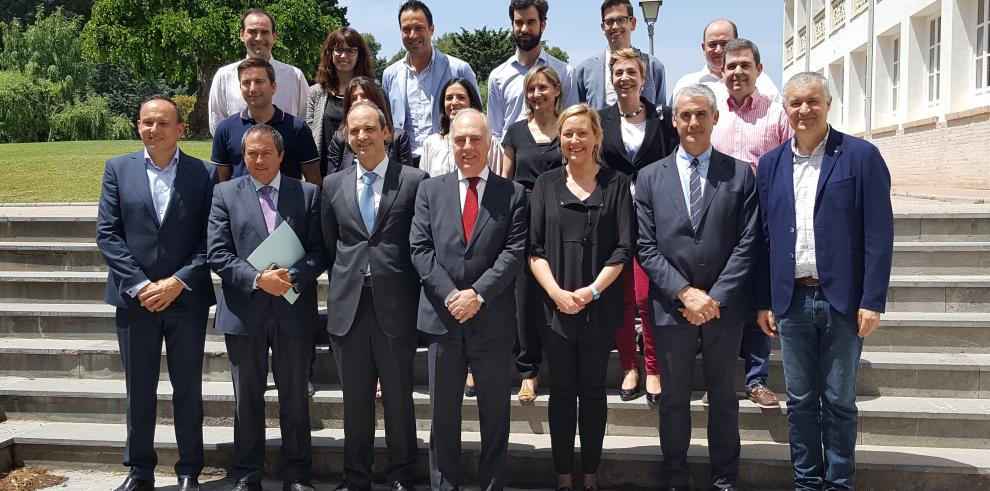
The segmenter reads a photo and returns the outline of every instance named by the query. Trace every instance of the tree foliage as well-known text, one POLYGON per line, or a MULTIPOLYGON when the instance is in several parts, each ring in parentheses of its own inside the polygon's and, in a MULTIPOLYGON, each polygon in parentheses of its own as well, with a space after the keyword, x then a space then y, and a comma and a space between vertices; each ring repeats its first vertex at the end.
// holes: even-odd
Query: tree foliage
POLYGON ((26 25, 35 23, 37 12, 52 12, 57 8, 61 8, 65 13, 81 16, 84 23, 89 17, 94 0, 3 0, 0 9, 0 22, 9 22, 15 19, 19 19, 26 25))
POLYGON ((53 89, 51 84, 45 80, 37 80, 19 71, 0 71, 0 143, 43 141, 47 140, 49 131, 48 116, 53 98, 53 89))
POLYGON ((79 35, 82 25, 81 17, 65 14, 61 9, 57 9, 50 15, 45 15, 40 5, 33 24, 26 26, 16 19, 7 24, 0 24, 4 47, 0 57, 0 70, 17 70, 32 78, 43 79, 52 84, 53 94, 61 101, 68 101, 82 94, 88 86, 92 71, 92 64, 83 57, 82 45, 79 35))
MULTIPOLYGON (((435 45, 441 52, 455 56, 469 63, 479 79, 486 79, 492 70, 514 54, 517 49, 510 30, 500 29, 496 30, 483 27, 472 31, 462 28, 460 32, 446 33, 435 40, 435 45)), ((544 41, 542 45, 547 52, 565 61, 569 58, 561 48, 550 46, 544 41)))
POLYGON ((158 94, 173 97, 186 91, 185 87, 172 87, 163 79, 159 77, 138 77, 126 66, 114 63, 100 62, 95 65, 94 72, 90 85, 92 92, 105 98, 111 113, 125 116, 129 121, 137 121, 140 103, 149 96, 158 94))
POLYGON ((86 98, 68 105, 52 116, 51 120, 53 139, 57 141, 62 140, 110 140, 135 139, 134 122, 121 115, 115 115, 111 113, 106 98, 91 95, 86 98))

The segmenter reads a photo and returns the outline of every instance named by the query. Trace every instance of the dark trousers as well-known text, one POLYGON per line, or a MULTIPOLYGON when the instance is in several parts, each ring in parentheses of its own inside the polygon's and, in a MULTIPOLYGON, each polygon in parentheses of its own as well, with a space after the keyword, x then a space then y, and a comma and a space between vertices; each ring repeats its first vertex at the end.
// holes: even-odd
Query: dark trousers
POLYGON ((265 322, 264 332, 256 335, 225 335, 225 342, 231 365, 235 402, 234 444, 233 461, 229 474, 231 478, 260 483, 264 472, 265 452, 265 404, 264 395, 267 388, 268 356, 271 349, 271 369, 278 394, 281 446, 278 462, 278 476, 284 481, 309 479, 312 462, 308 392, 307 387, 310 354, 312 349, 313 336, 308 332, 300 336, 289 336, 283 333, 276 319, 269 317, 265 322))
POLYGON ((764 334, 756 322, 754 317, 746 321, 744 325, 739 355, 744 361, 745 379, 747 390, 758 384, 766 385, 769 369, 772 344, 772 339, 764 334))
POLYGON ((123 465, 130 467, 130 476, 139 479, 152 480, 158 457, 154 450, 154 439, 157 416, 157 390, 159 381, 162 343, 166 346, 167 365, 173 393, 173 406, 175 433, 179 456, 173 470, 180 477, 197 477, 202 469, 204 460, 203 441, 202 367, 208 310, 183 311, 170 308, 157 314, 143 309, 118 309, 116 313, 117 336, 125 372, 127 392, 127 440, 125 445, 123 465))
POLYGON ((601 456, 607 416, 606 383, 607 366, 614 343, 615 332, 610 330, 586 332, 568 340, 545 325, 542 330, 548 365, 553 381, 549 398, 548 415, 552 449, 557 474, 572 474, 573 469, 575 432, 580 428, 581 456, 582 473, 592 474, 597 472, 601 456))
POLYGON ((515 282, 515 288, 517 331, 513 351, 515 355, 515 367, 523 379, 535 378, 539 373, 539 366, 543 359, 542 346, 540 335, 540 329, 546 322, 542 298, 543 290, 538 284, 527 267, 522 267, 519 272, 515 282))
POLYGON ((355 488, 371 487, 376 415, 375 399, 376 380, 380 379, 385 422, 385 430, 388 459, 385 475, 389 481, 407 482, 414 479, 417 444, 414 407, 412 396, 416 333, 400 337, 388 337, 380 327, 376 316, 371 287, 364 287, 353 324, 345 336, 331 336, 332 347, 343 391, 344 413, 344 479, 355 488))
POLYGON ((464 381, 469 364, 475 380, 481 433, 481 449, 478 465, 480 489, 486 491, 498 491, 503 489, 505 480, 504 472, 509 433, 511 369, 513 337, 487 338, 478 336, 470 322, 439 336, 431 336, 429 348, 429 365, 432 426, 430 444, 430 462, 431 488, 435 491, 449 491, 458 489, 460 482, 461 456, 461 413, 464 381))
POLYGON ((740 439, 738 427, 739 404, 734 385, 738 350, 742 333, 742 324, 728 322, 716 319, 700 326, 659 326, 655 328, 661 379, 664 385, 660 401, 660 436, 667 486, 686 486, 688 482, 687 454, 692 430, 690 404, 697 350, 697 339, 701 337, 703 374, 710 401, 707 431, 713 485, 717 487, 735 484, 738 474, 738 464, 740 452, 740 439))

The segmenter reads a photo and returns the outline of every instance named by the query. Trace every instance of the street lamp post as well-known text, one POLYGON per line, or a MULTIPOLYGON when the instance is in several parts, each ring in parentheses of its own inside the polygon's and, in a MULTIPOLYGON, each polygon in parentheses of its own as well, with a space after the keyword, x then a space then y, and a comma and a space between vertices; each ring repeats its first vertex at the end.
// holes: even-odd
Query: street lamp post
POLYGON ((660 8, 662 4, 662 0, 644 0, 639 2, 639 4, 643 12, 644 19, 647 23, 650 48, 650 55, 654 56, 654 26, 658 18, 660 8))

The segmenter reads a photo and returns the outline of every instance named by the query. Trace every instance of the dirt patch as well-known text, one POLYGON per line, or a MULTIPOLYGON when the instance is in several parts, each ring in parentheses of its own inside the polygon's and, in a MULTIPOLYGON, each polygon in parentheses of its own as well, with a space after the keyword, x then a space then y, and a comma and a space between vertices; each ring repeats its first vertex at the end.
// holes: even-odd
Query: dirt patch
POLYGON ((0 474, 0 491, 31 491, 44 489, 59 485, 67 481, 66 477, 54 475, 50 473, 46 470, 28 467, 24 467, 16 469, 4 474, 0 474))

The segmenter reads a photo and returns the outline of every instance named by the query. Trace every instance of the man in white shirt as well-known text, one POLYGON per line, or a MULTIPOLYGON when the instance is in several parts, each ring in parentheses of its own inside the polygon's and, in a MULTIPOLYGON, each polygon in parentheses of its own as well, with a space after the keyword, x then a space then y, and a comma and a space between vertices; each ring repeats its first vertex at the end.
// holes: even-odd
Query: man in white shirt
MULTIPOLYGON (((306 108, 308 101, 308 82, 300 69, 276 60, 272 56, 272 49, 278 37, 274 20, 269 13, 262 9, 248 9, 242 15, 239 33, 239 38, 245 46, 247 53, 246 58, 258 58, 269 62, 275 70, 277 90, 273 98, 273 103, 285 112, 302 119, 306 116, 306 108)), ((218 124, 226 118, 243 110, 246 106, 240 90, 237 67, 241 59, 218 69, 214 76, 211 86, 209 100, 209 128, 212 136, 218 124)))

